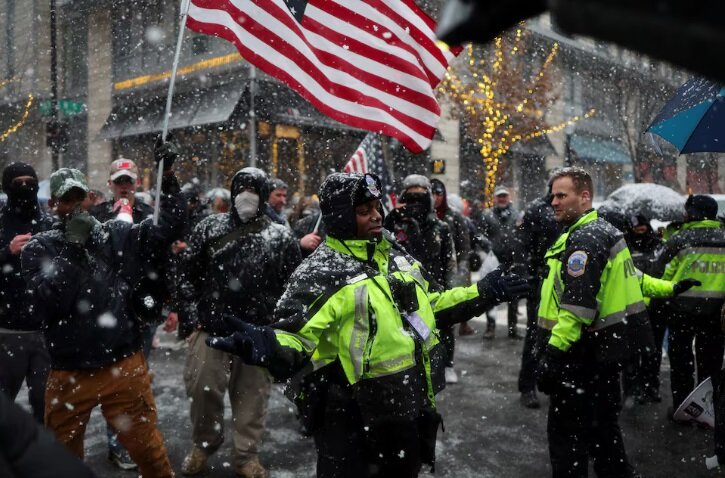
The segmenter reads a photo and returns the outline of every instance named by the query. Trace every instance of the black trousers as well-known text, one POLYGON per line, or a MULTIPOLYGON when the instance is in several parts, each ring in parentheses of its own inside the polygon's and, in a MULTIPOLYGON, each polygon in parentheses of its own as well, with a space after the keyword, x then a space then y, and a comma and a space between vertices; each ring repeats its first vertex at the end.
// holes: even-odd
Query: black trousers
POLYGON ((596 475, 600 478, 626 478, 634 475, 634 470, 628 462, 618 421, 621 408, 620 374, 617 366, 603 367, 587 365, 580 370, 573 379, 576 383, 571 386, 560 386, 551 392, 547 430, 552 468, 554 478, 569 477, 587 477, 589 457, 593 458, 596 475))
POLYGON ((421 468, 420 444, 417 421, 408 419, 390 417, 377 420, 371 424, 364 424, 357 404, 348 393, 336 385, 331 385, 328 392, 323 424, 313 434, 318 457, 317 464, 317 478, 416 478, 421 468))
POLYGON ((720 463, 725 463, 725 370, 721 370, 717 375, 712 377, 713 382, 714 396, 715 425, 714 434, 714 450, 720 463))
POLYGON ((25 380, 27 384, 29 400, 34 417, 39 423, 43 423, 44 413, 44 403, 45 389, 50 366, 50 358, 45 346, 44 338, 41 332, 21 334, 0 334, 0 391, 6 394, 11 400, 15 400, 25 380))
POLYGON ((660 372, 662 359, 663 343, 667 328, 666 319, 663 315, 662 310, 658 307, 653 307, 650 311, 649 317, 653 333, 655 346, 651 353, 644 354, 641 358, 639 373, 635 376, 639 386, 639 390, 646 395, 654 395, 659 393, 660 385, 660 372))
POLYGON ((668 317, 669 337, 669 354, 671 369, 671 379, 673 407, 677 408, 695 387, 699 383, 709 377, 714 377, 719 374, 723 363, 723 354, 725 350, 725 342, 721 328, 719 317, 706 314, 684 313, 672 309, 668 317), (693 355, 693 338, 696 346, 693 355), (697 383, 694 375, 697 371, 697 383))
POLYGON ((535 391, 536 385, 536 370, 538 362, 537 345, 537 330, 538 308, 540 300, 540 282, 537 280, 531 282, 531 291, 528 296, 526 305, 527 315, 526 333, 524 338, 521 363, 521 367, 518 380, 518 388, 519 392, 524 393, 535 391))
MULTIPOLYGON (((507 303, 507 314, 508 332, 509 336, 517 334, 518 312, 518 301, 507 303)), ((496 324, 495 312, 494 309, 490 309, 487 313, 487 329, 494 329, 496 324)))
POLYGON ((454 363, 455 345, 455 336, 453 327, 448 327, 440 330, 440 338, 443 345, 446 351, 446 360, 445 367, 453 367, 454 363))

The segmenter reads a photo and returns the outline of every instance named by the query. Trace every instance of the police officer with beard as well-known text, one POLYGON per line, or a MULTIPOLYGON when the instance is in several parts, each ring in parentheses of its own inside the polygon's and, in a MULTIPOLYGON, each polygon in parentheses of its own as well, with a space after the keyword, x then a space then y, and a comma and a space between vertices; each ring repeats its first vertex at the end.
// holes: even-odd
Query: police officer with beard
POLYGON ((642 327, 649 335, 634 336, 640 329, 633 326, 642 322, 645 309, 638 275, 621 232, 600 217, 592 207, 593 183, 590 175, 582 168, 568 167, 554 173, 550 182, 552 205, 556 219, 564 226, 563 232, 546 253, 548 273, 542 285, 539 312, 539 326, 552 332, 540 361, 537 379, 539 390, 550 395, 547 433, 553 477, 587 477, 590 455, 598 477, 632 478, 639 476, 628 461, 618 420, 621 407, 620 374, 621 362, 628 359, 630 342, 651 341, 651 331, 642 327))
MULTIPOLYGON (((393 233, 396 239, 414 258, 420 262, 438 286, 444 288, 453 287, 457 272, 456 252, 452 235, 448 225, 436 217, 433 207, 433 199, 431 193, 431 183, 425 176, 414 174, 403 179, 403 192, 399 199, 399 207, 390 213, 385 219, 385 228, 393 233)), ((454 330, 445 328, 441 330, 442 339, 447 351, 446 376, 446 383, 456 383, 459 379, 453 367, 455 344, 454 330)))
POLYGON ((14 401, 25 379, 28 386, 29 400, 35 419, 43 423, 45 385, 50 365, 50 359, 45 347, 43 336, 40 330, 42 320, 35 305, 33 290, 29 289, 21 275, 21 250, 31 237, 52 227, 52 219, 43 212, 37 203, 38 179, 35 170, 28 164, 17 162, 11 164, 4 169, 2 177, 2 187, 9 199, 0 212, 0 341, 0 389, 14 401))

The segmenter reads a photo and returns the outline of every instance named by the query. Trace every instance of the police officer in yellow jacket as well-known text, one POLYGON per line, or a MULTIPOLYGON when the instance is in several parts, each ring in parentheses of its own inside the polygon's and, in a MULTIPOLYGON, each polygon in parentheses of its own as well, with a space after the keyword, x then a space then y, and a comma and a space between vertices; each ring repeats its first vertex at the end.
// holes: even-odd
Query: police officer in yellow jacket
POLYGON ((670 334, 668 354, 670 358, 673 409, 677 409, 696 385, 694 376, 696 359, 697 382, 701 382, 708 377, 717 376, 722 366, 725 344, 720 324, 720 312, 725 300, 725 230, 716 218, 718 207, 712 196, 697 195, 688 197, 685 206, 685 224, 665 243, 657 261, 663 273, 662 279, 676 281, 686 277, 697 279, 701 284, 667 302, 663 308, 670 334), (693 358, 693 338, 695 343, 696 352, 693 358))
POLYGON ((375 176, 334 173, 325 180, 320 191, 320 204, 328 236, 323 244, 299 266, 289 281, 275 313, 278 322, 271 327, 255 327, 230 318, 238 330, 230 337, 209 339, 209 345, 240 355, 245 362, 267 367, 276 378, 305 376, 294 397, 302 414, 308 417, 308 430, 313 434, 318 455, 317 476, 325 478, 416 477, 423 463, 433 464, 435 437, 440 422, 434 395, 444 387, 442 353, 438 330, 481 314, 493 305, 521 297, 529 290, 525 280, 495 271, 474 285, 446 290, 433 290, 422 267, 382 229, 379 182, 375 176))
POLYGON ((564 232, 546 254, 548 274, 542 286, 539 313, 539 326, 552 331, 540 362, 538 382, 540 390, 550 395, 548 434, 553 477, 587 477, 589 456, 592 456, 597 476, 624 478, 638 476, 627 460, 618 419, 621 408, 620 363, 628 357, 628 336, 638 333, 637 342, 651 341, 651 331, 647 322, 638 274, 622 234, 592 209, 593 184, 590 175, 582 168, 564 168, 554 174, 550 182, 552 205, 557 220, 565 226, 564 232))

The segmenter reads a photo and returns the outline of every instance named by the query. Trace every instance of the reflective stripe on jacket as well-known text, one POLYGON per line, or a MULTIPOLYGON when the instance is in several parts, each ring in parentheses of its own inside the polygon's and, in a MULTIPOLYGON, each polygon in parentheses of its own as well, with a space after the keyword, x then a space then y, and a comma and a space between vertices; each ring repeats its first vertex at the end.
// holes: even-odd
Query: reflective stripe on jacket
POLYGON ((721 227, 721 222, 714 220, 687 222, 665 245, 665 249, 660 261, 666 262, 663 279, 670 280, 675 282, 687 278, 698 279, 703 285, 693 287, 679 296, 679 300, 690 298, 695 299, 712 299, 721 300, 725 299, 725 232, 721 227))

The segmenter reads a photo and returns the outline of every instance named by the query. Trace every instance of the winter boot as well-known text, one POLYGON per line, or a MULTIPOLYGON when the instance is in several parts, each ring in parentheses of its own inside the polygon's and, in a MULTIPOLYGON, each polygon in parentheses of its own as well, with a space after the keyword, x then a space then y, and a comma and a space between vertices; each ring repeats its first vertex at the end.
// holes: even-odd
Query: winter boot
POLYGON ((237 466, 235 470, 237 477, 242 478, 269 478, 269 474, 267 470, 260 464, 258 460, 254 459, 237 466))
POLYGON ((181 468, 182 475, 196 475, 202 472, 206 467, 208 456, 206 452, 194 445, 184 459, 181 468))

